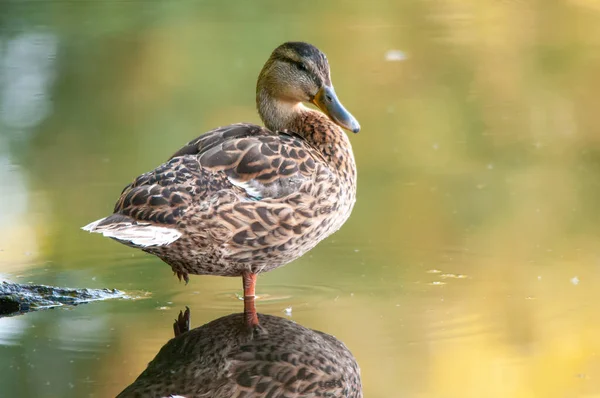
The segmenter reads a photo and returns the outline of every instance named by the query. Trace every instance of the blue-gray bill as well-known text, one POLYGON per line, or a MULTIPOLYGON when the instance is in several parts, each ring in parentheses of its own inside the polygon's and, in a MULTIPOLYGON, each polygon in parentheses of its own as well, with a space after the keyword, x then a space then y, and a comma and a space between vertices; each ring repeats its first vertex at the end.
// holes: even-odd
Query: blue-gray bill
POLYGON ((342 127, 355 133, 360 132, 360 125, 356 119, 346 110, 337 97, 337 96, 333 87, 324 86, 318 91, 313 100, 314 104, 325 113, 337 124, 342 127))

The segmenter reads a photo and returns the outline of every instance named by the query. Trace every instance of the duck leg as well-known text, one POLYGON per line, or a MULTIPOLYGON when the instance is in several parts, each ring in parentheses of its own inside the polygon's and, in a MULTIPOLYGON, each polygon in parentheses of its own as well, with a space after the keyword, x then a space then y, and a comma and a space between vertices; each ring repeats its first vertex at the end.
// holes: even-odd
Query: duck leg
POLYGON ((253 327, 259 324, 257 313, 255 307, 255 287, 256 283, 257 275, 249 272, 244 272, 242 275, 243 280, 244 296, 244 311, 246 323, 248 327, 253 327))

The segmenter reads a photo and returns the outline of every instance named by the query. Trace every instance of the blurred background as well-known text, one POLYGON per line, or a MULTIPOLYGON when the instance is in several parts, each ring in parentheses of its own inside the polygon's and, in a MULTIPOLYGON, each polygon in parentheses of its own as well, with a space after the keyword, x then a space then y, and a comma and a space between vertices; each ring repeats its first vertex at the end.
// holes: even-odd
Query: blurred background
POLYGON ((0 319, 0 397, 110 397, 131 383, 172 335, 171 323, 181 308, 191 306, 193 327, 242 309, 239 278, 192 277, 188 286, 178 282, 169 267, 156 258, 80 230, 80 226, 109 214, 122 188, 136 176, 160 164, 187 141, 212 128, 240 121, 259 122, 254 105, 255 78, 272 50, 286 40, 311 41, 328 55, 337 94, 362 125, 362 132, 351 137, 359 170, 358 201, 349 222, 339 231, 300 260, 258 278, 259 312, 290 318, 304 326, 330 333, 345 343, 361 365, 365 397, 600 397, 600 246, 600 121, 597 96, 600 80, 600 3, 595 0, 520 0, 240 1, 145 0, 9 1, 0 2, 0 278, 16 282, 125 290, 136 299, 101 302, 0 319))

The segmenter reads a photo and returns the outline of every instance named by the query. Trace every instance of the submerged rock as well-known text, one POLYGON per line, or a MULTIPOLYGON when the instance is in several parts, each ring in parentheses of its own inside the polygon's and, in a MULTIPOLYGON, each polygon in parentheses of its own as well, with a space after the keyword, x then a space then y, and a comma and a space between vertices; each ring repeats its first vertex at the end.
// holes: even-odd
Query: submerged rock
POLYGON ((126 297, 125 293, 116 289, 79 289, 63 288, 43 285, 25 284, 17 284, 4 281, 0 285, 0 317, 20 314, 31 311, 65 305, 75 305, 102 300, 126 297))

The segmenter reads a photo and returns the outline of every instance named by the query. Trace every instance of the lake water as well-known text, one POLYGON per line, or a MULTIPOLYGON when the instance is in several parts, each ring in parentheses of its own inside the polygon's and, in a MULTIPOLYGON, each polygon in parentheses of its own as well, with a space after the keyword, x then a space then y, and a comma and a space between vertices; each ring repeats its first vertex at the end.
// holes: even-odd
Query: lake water
POLYGON ((365 397, 600 397, 600 121, 597 98, 600 78, 600 6, 595 0, 436 0, 260 2, 254 1, 4 1, 0 6, 0 278, 18 282, 33 282, 68 287, 115 288, 127 291, 132 298, 37 312, 0 320, 0 397, 107 397, 116 395, 135 379, 172 335, 172 322, 182 308, 190 306, 193 327, 242 310, 240 278, 193 276, 186 287, 161 260, 78 229, 110 212, 122 188, 136 176, 160 164, 185 143, 211 128, 241 121, 260 122, 253 106, 256 77, 271 50, 286 40, 311 41, 328 55, 338 96, 362 125, 362 132, 351 137, 359 172, 358 198, 354 213, 342 229, 299 260, 259 277, 257 306, 260 313, 280 316, 335 336, 351 350, 360 365, 365 397))

